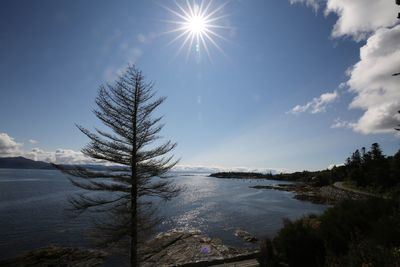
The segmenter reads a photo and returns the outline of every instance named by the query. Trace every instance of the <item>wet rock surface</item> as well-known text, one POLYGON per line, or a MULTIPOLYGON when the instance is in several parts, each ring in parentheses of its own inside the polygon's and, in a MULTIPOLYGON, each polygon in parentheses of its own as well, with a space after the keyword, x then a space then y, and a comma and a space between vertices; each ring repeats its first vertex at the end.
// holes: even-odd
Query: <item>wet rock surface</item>
POLYGON ((12 259, 3 261, 0 261, 0 266, 5 267, 26 267, 24 266, 35 267, 57 266, 66 267, 93 267, 102 266, 107 255, 103 252, 96 250, 87 250, 75 248, 65 248, 54 246, 50 246, 31 251, 27 253, 12 259))
POLYGON ((258 241, 258 239, 254 236, 248 232, 241 229, 237 229, 234 234, 241 239, 246 242, 253 243, 258 241))

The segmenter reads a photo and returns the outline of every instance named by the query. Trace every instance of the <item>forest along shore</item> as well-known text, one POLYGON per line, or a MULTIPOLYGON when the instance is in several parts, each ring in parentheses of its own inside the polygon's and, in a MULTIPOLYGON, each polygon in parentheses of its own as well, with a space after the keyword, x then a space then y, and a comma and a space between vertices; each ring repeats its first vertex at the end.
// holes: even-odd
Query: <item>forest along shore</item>
POLYGON ((278 180, 291 182, 293 183, 287 184, 265 185, 261 184, 253 186, 250 186, 250 188, 266 190, 274 190, 290 192, 294 193, 294 198, 298 200, 311 202, 315 204, 320 204, 333 205, 343 200, 348 199, 358 200, 365 199, 367 195, 359 192, 346 190, 334 184, 328 185, 320 185, 316 178, 309 179, 298 177, 296 173, 296 180, 291 178, 290 174, 286 174, 274 175, 270 173, 265 174, 259 173, 221 172, 211 174, 210 177, 225 179, 247 179, 263 181, 264 180, 278 180))

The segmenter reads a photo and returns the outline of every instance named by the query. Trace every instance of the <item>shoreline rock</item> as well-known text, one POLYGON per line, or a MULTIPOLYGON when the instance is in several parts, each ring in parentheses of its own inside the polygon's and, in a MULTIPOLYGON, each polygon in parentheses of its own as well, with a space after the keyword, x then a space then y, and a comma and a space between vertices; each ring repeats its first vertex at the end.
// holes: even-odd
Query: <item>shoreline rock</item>
POLYGON ((52 266, 75 267, 99 267, 103 265, 107 256, 108 256, 105 252, 97 250, 63 247, 53 245, 33 250, 16 257, 6 260, 0 260, 0 266, 7 267, 19 267, 26 266, 35 267, 52 266))
POLYGON ((305 183, 296 183, 292 184, 265 185, 252 186, 249 188, 259 189, 276 190, 290 192, 295 193, 294 198, 301 201, 308 201, 317 204, 334 205, 337 203, 346 199, 364 199, 365 196, 355 193, 342 190, 332 186, 315 187, 305 183))
POLYGON ((159 234, 156 238, 145 244, 145 245, 140 252, 143 258, 142 267, 159 266, 182 266, 189 265, 194 266, 197 264, 204 264, 201 266, 207 266, 214 263, 225 262, 238 258, 253 258, 259 252, 255 250, 229 247, 223 244, 222 240, 215 238, 211 238, 203 234, 197 230, 187 231, 177 230, 173 230, 168 232, 159 234))
MULTIPOLYGON (((144 244, 138 251, 142 260, 141 267, 150 267, 155 266, 160 267, 183 266, 207 266, 240 260, 253 259, 258 256, 258 250, 241 248, 236 248, 224 245, 221 239, 208 237, 197 230, 188 231, 186 230, 172 230, 158 235, 152 240, 144 244)), ((9 267, 17 267, 28 266, 33 267, 52 266, 75 267, 99 267, 105 264, 111 255, 99 250, 64 247, 52 246, 36 249, 16 257, 6 260, 0 260, 0 266, 9 267)), ((121 262, 125 261, 123 256, 116 261, 121 262)))
POLYGON ((244 230, 240 229, 238 229, 234 231, 235 236, 236 236, 246 242, 253 243, 257 242, 258 240, 257 238, 248 232, 244 230))

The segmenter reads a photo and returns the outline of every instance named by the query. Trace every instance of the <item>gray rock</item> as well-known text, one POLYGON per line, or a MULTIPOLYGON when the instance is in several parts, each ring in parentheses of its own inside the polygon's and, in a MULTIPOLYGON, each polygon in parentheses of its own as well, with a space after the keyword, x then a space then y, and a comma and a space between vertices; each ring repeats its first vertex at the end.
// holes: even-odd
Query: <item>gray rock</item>
POLYGON ((191 263, 207 262, 211 262, 233 258, 240 256, 244 256, 254 254, 254 250, 239 249, 225 246, 220 239, 210 238, 202 234, 198 231, 186 231, 174 230, 169 232, 160 234, 154 239, 143 246, 140 252, 143 260, 141 266, 145 267, 156 266, 178 266, 191 263))
POLYGON ((235 229, 235 235, 240 238, 246 242, 254 243, 255 242, 259 240, 254 236, 248 232, 241 229, 237 229, 236 231, 235 229))

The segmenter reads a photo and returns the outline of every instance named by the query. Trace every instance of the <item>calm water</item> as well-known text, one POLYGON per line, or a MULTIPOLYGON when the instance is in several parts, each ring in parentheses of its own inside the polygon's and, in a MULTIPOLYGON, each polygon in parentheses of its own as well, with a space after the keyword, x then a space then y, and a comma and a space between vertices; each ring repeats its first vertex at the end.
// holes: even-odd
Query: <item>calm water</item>
MULTIPOLYGON (((281 227, 283 218, 297 218, 310 213, 322 213, 326 206, 297 201, 293 197, 293 193, 278 191, 253 189, 248 187, 259 184, 272 184, 281 182, 265 180, 261 181, 217 179, 200 175, 193 176, 178 176, 174 179, 176 183, 187 188, 180 196, 169 202, 159 204, 160 214, 165 218, 160 228, 160 232, 174 228, 193 229, 199 229, 210 236, 221 238, 226 244, 236 246, 247 246, 232 234, 236 228, 242 228, 260 237, 267 236, 272 237, 281 227)), ((69 246, 89 246, 91 242, 84 236, 91 223, 89 216, 82 216, 78 218, 70 218, 66 209, 70 207, 67 198, 78 190, 70 184, 65 175, 57 171, 37 170, 22 170, 0 169, 0 259, 13 256, 24 251, 51 244, 57 244, 69 246)))

